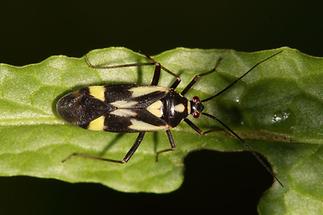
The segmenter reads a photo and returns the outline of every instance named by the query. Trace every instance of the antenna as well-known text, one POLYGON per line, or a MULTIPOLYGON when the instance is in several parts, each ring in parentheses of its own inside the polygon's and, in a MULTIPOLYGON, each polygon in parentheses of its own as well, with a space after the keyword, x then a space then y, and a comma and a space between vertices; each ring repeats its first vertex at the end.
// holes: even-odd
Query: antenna
POLYGON ((237 79, 232 82, 226 87, 219 92, 212 96, 205 99, 201 100, 201 102, 205 102, 210 100, 218 96, 223 93, 228 89, 230 88, 240 80, 244 77, 250 72, 258 66, 263 63, 275 56, 283 52, 283 50, 280 51, 260 61, 253 66, 246 72, 237 79))
MULTIPOLYGON (((207 117, 217 121, 219 123, 228 131, 240 141, 243 145, 256 159, 266 170, 282 187, 284 187, 281 181, 275 176, 273 172, 260 156, 254 151, 252 147, 248 144, 236 133, 218 118, 210 114, 201 112, 203 115, 207 117)), ((267 61, 273 57, 283 52, 283 50, 280 51, 260 61, 253 66, 247 71, 237 79, 232 82, 226 87, 219 92, 214 95, 202 100, 201 101, 201 102, 205 102, 210 100, 220 95, 230 88, 254 69, 261 64, 267 61)))

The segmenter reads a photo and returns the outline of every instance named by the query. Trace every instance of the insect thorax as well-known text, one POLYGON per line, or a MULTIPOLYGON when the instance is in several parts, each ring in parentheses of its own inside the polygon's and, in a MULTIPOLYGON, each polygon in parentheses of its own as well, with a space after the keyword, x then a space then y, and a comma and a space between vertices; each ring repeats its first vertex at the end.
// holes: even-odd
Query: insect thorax
POLYGON ((188 113, 188 107, 189 103, 187 99, 178 93, 173 90, 170 90, 165 97, 160 100, 163 102, 163 114, 162 118, 166 121, 168 125, 172 127, 176 127, 183 119, 187 117, 188 113))

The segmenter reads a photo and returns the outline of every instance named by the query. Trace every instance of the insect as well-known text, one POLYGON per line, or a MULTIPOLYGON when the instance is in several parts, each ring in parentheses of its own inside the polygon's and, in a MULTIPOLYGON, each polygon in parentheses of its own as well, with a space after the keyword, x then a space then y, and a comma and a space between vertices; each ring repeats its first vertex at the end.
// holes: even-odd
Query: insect
MULTIPOLYGON (((89 130, 126 133, 135 132, 139 133, 133 145, 122 160, 118 160, 106 158, 80 153, 73 153, 62 161, 64 162, 74 156, 83 157, 124 164, 129 161, 137 149, 144 138, 146 132, 153 132, 162 130, 166 132, 171 147, 157 152, 156 159, 162 153, 175 150, 176 145, 170 129, 176 127, 182 120, 186 123, 195 131, 201 135, 214 131, 214 129, 203 131, 189 119, 187 117, 191 114, 194 118, 198 118, 203 115, 218 122, 229 132, 243 143, 243 139, 219 119, 215 116, 204 112, 204 103, 218 96, 227 90, 244 77, 251 71, 259 65, 282 52, 280 51, 264 59, 257 63, 242 75, 222 90, 208 98, 200 99, 197 95, 188 100, 185 96, 196 82, 203 77, 211 74, 215 72, 222 59, 218 58, 212 70, 196 75, 180 93, 175 90, 181 81, 180 77, 150 57, 146 56, 149 62, 143 63, 133 63, 120 65, 102 66, 92 65, 86 57, 86 61, 89 67, 96 69, 106 69, 130 67, 136 67, 150 65, 155 67, 153 77, 150 85, 122 84, 98 86, 88 86, 67 94, 58 100, 56 107, 59 114, 62 118, 68 122, 89 130), (161 70, 175 77, 175 81, 168 87, 158 86, 161 70)), ((253 152, 258 161, 266 168, 266 170, 278 180, 267 166, 257 154, 253 152)), ((249 145, 245 144, 248 148, 248 150, 252 151, 249 145)))

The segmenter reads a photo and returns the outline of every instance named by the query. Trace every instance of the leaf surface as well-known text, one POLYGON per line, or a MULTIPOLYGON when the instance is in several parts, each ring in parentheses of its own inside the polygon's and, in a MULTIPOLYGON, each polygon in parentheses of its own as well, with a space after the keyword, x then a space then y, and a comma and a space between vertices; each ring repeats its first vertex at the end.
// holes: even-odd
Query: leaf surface
MULTIPOLYGON (((66 123, 56 114, 56 101, 64 94, 83 86, 103 84, 130 83, 149 84, 155 69, 151 66, 111 69, 94 69, 89 67, 84 58, 75 58, 63 56, 53 56, 40 63, 19 67, 4 64, 0 64, 0 176, 26 175, 45 178, 53 178, 69 182, 96 182, 124 192, 152 192, 159 193, 170 192, 178 188, 183 180, 183 158, 193 150, 206 149, 222 151, 240 151, 244 149, 239 141, 214 121, 203 117, 198 120, 190 119, 203 129, 214 128, 215 132, 202 137, 196 134, 185 122, 172 130, 177 147, 175 152, 162 154, 158 162, 154 162, 156 151, 170 147, 165 132, 148 133, 143 142, 131 160, 125 165, 108 163, 87 159, 75 158, 64 163, 60 161, 73 152, 82 152, 121 160, 133 143, 137 134, 122 135, 113 133, 89 131, 66 123)), ((323 59, 306 55, 294 49, 286 48, 248 53, 229 50, 208 50, 177 48, 157 55, 153 58, 170 70, 181 76, 182 81, 178 88, 179 93, 195 75, 211 70, 219 57, 223 59, 216 72, 200 80, 186 96, 190 98, 195 95, 205 98, 221 90, 258 62, 280 50, 285 50, 280 54, 260 65, 230 89, 206 104, 205 111, 218 117, 245 140, 254 150, 264 155, 272 166, 274 172, 284 185, 283 189, 277 182, 265 193, 258 208, 261 214, 323 214, 323 113, 323 59)), ((92 65, 114 65, 148 61, 144 56, 124 48, 109 48, 91 51, 87 56, 92 65)), ((166 73, 162 73, 159 86, 168 86, 175 79, 166 73)))

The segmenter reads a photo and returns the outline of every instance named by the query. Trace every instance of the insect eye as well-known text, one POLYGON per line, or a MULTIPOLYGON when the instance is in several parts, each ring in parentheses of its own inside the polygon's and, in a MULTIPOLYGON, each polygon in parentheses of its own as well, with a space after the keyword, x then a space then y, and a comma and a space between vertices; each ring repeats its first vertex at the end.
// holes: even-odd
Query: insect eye
POLYGON ((198 96, 194 96, 192 99, 193 102, 196 103, 200 103, 200 100, 198 96))
POLYGON ((198 111, 194 111, 196 112, 192 112, 194 113, 192 114, 194 118, 199 118, 200 114, 198 111))

